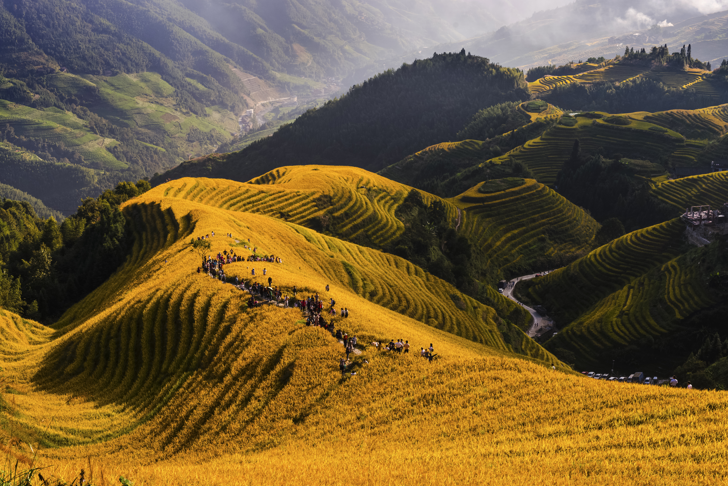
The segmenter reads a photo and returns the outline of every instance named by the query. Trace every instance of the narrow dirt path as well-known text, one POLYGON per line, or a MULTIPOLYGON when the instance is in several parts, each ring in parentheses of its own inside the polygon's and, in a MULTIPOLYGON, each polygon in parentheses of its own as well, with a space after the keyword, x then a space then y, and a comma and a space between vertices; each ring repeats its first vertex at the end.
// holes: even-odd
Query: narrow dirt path
POLYGON ((459 208, 457 208, 458 214, 457 224, 455 230, 458 231, 461 224, 462 214, 462 210, 459 208))

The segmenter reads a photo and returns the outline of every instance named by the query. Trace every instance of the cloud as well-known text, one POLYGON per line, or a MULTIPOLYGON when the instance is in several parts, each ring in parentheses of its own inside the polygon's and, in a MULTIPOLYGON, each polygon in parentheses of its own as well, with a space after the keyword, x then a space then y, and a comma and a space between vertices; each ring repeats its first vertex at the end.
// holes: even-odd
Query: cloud
POLYGON ((647 15, 632 8, 629 8, 625 14, 625 17, 616 19, 617 24, 626 29, 643 30, 655 25, 657 22, 647 15))
POLYGON ((669 22, 665 19, 657 24, 658 27, 670 27, 674 26, 674 24, 670 22, 669 22))
POLYGON ((703 14, 709 14, 728 9, 728 0, 682 0, 682 4, 692 7, 696 9, 703 14))

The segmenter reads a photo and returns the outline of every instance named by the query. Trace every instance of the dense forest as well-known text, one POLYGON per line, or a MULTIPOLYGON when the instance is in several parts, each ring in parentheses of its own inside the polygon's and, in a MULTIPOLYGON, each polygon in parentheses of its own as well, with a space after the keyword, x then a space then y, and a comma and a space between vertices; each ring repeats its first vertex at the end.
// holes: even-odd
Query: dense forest
POLYGON ((615 154, 610 158, 606 158, 601 154, 585 154, 581 152, 579 140, 576 140, 571 155, 558 175, 556 185, 560 194, 572 202, 589 210, 593 217, 602 223, 613 218, 619 221, 628 232, 663 222, 675 216, 676 209, 651 197, 649 182, 640 176, 642 167, 656 165, 646 161, 634 161, 622 158, 621 154, 615 154))
POLYGON ((474 114, 486 107, 508 101, 522 101, 529 97, 523 73, 519 70, 504 68, 485 59, 461 52, 436 54, 431 58, 404 65, 396 71, 387 71, 360 85, 352 87, 346 95, 308 112, 291 124, 281 127, 273 136, 255 143, 238 153, 199 164, 192 163, 184 164, 166 174, 164 178, 198 173, 244 181, 282 165, 316 164, 333 165, 351 165, 375 171, 433 144, 456 139, 460 130, 470 122, 474 114))
POLYGON ((65 218, 61 212, 48 208, 42 201, 26 193, 8 185, 0 183, 0 199, 4 199, 28 203, 33 209, 38 216, 42 219, 47 219, 52 217, 57 221, 61 221, 65 218))
POLYGON ((127 223, 119 208, 120 204, 147 191, 151 187, 146 180, 135 184, 127 182, 118 184, 114 190, 107 190, 97 198, 87 198, 74 214, 59 224, 54 217, 40 218, 29 202, 3 199, 0 205, 0 307, 4 308, 42 322, 48 322, 58 317, 69 307, 99 286, 124 262, 133 243, 127 227, 127 223))

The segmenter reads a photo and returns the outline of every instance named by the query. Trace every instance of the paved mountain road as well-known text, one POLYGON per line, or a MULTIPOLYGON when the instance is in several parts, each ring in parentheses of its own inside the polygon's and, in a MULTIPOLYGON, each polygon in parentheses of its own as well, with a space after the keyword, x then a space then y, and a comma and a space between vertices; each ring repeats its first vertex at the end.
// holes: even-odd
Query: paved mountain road
POLYGON ((503 293, 504 296, 520 305, 530 313, 533 318, 533 322, 527 333, 529 337, 534 337, 547 328, 555 326, 553 320, 546 316, 542 316, 532 308, 521 303, 513 296, 513 290, 518 282, 535 278, 537 274, 529 275, 518 277, 509 281, 506 288, 503 293))

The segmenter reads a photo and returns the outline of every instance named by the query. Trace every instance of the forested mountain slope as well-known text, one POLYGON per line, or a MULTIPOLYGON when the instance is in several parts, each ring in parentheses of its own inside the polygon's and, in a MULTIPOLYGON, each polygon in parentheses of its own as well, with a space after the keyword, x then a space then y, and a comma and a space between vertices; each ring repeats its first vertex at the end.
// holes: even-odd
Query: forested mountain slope
POLYGON ((349 165, 375 171, 430 145, 454 138, 478 110, 505 101, 525 100, 529 96, 522 72, 497 66, 486 59, 462 53, 436 55, 432 58, 405 65, 396 71, 388 71, 350 90, 346 95, 304 115, 291 124, 284 126, 269 138, 258 142, 237 153, 188 162, 163 175, 155 181, 188 176, 222 177, 241 181, 255 177, 282 165, 298 164, 349 165))

